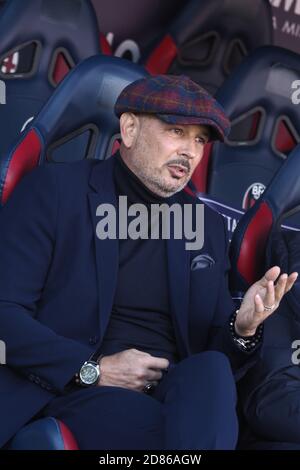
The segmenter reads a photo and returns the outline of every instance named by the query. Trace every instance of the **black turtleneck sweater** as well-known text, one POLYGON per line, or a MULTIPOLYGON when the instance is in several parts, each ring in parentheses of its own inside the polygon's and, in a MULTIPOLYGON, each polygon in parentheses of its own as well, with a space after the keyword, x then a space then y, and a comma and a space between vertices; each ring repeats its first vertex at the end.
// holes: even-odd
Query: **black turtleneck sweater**
MULTIPOLYGON (((178 357, 172 320, 169 307, 166 241, 162 239, 154 240, 149 239, 145 240, 141 239, 135 240, 129 238, 119 241, 119 267, 118 278, 113 307, 110 319, 101 348, 101 354, 112 354, 126 349, 133 348, 149 353, 154 356, 167 358, 172 363, 178 362, 178 357)), ((168 203, 168 198, 162 198, 149 191, 143 184, 128 168, 118 153, 115 157, 114 177, 117 196, 127 196, 128 208, 131 204, 138 203, 146 205, 150 209, 151 204, 168 203)))

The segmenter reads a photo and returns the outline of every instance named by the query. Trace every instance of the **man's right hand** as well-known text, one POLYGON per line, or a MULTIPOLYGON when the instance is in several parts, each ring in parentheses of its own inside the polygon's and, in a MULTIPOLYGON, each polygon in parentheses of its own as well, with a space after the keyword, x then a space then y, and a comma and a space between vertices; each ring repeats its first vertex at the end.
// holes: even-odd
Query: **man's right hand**
POLYGON ((170 361, 164 358, 155 357, 147 353, 134 349, 129 349, 110 355, 102 357, 100 364, 100 371, 101 369, 100 380, 98 386, 116 386, 138 391, 142 391, 146 384, 151 383, 155 386, 162 377, 162 371, 168 368, 170 361))

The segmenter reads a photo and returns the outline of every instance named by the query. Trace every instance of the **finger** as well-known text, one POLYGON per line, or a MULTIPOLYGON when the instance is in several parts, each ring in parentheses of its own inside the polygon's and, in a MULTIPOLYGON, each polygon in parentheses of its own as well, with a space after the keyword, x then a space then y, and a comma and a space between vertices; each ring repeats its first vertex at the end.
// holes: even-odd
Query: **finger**
POLYGON ((168 360, 164 358, 160 358, 152 356, 151 355, 148 359, 147 357, 147 366, 152 369, 167 369, 169 366, 169 360, 168 360))
POLYGON ((286 286, 285 289, 285 293, 289 291, 292 288, 298 277, 298 272, 292 272, 294 273, 290 274, 287 280, 286 286))
POLYGON ((255 303, 255 313, 262 314, 263 314, 265 310, 264 309, 264 305, 261 296, 258 294, 256 294, 254 299, 255 303))
POLYGON ((163 375, 161 371, 155 371, 150 369, 147 371, 146 378, 148 382, 158 381, 161 380, 161 379, 163 375))
POLYGON ((264 307, 264 303, 260 295, 258 294, 257 294, 254 299, 255 301, 255 311, 254 318, 257 323, 257 326, 261 323, 273 313, 274 311, 273 309, 269 311, 266 311, 264 307))
POLYGON ((266 272, 259 282, 263 287, 267 287, 267 285, 268 281, 272 281, 274 282, 278 277, 280 273, 280 268, 277 266, 273 266, 267 271, 266 272))
POLYGON ((285 292, 287 281, 288 277, 286 273, 285 273, 281 275, 277 282, 275 289, 275 300, 276 304, 279 304, 285 292))
POLYGON ((268 281, 266 292, 265 297, 264 295, 263 302, 264 306, 270 307, 274 305, 275 303, 275 293, 274 282, 272 281, 268 281))

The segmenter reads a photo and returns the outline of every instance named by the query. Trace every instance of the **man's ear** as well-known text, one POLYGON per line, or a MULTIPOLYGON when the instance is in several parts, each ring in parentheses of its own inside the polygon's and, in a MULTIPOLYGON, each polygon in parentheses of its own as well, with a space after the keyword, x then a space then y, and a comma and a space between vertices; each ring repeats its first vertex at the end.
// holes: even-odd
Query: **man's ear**
POLYGON ((120 129, 121 133, 122 141, 125 146, 125 147, 130 148, 133 146, 136 140, 139 131, 140 125, 139 119, 138 118, 135 114, 127 112, 128 113, 123 113, 120 118, 120 129))

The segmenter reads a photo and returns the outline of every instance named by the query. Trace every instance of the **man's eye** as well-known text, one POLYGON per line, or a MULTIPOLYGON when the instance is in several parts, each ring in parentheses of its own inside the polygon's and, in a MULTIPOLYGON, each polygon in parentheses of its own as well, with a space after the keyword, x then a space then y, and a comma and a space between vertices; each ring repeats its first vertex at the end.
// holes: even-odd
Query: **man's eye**
POLYGON ((197 139, 196 137, 196 142, 201 144, 203 145, 207 143, 207 140, 206 139, 202 137, 198 137, 197 139))
POLYGON ((180 135, 184 134, 183 133, 183 130, 179 128, 173 128, 172 130, 175 134, 180 135))

